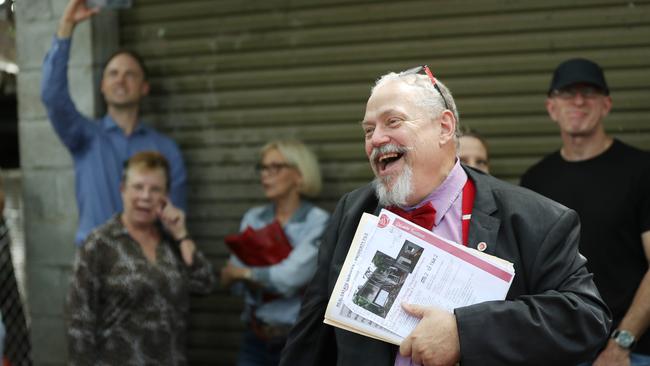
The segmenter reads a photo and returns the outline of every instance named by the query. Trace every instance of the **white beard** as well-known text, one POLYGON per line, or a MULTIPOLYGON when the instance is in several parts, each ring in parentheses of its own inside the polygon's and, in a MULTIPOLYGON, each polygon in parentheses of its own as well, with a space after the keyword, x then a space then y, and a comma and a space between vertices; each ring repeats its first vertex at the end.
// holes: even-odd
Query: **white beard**
POLYGON ((412 170, 409 165, 405 164, 403 171, 397 177, 391 176, 382 178, 378 177, 375 178, 372 183, 380 204, 385 207, 392 206, 396 206, 403 207, 407 206, 407 198, 412 194, 412 170), (394 181, 390 190, 387 188, 391 181, 394 181))

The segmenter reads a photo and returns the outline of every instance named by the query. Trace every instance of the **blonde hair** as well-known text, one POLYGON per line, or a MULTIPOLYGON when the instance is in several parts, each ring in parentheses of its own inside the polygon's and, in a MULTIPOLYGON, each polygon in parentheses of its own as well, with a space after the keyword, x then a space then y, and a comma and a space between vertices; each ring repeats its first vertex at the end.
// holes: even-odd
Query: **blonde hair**
POLYGON ((300 188, 300 193, 309 197, 315 197, 320 193, 322 186, 322 180, 318 160, 314 153, 310 150, 301 142, 297 140, 273 140, 264 145, 260 150, 260 159, 270 150, 275 149, 279 151, 286 160, 287 163, 293 165, 302 176, 302 184, 300 188))

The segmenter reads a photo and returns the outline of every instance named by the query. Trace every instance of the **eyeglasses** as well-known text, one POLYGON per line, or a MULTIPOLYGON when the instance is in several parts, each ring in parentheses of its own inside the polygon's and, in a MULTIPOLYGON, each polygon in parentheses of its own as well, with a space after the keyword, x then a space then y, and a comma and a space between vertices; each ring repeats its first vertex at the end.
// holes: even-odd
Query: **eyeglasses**
POLYGON ((552 91, 550 96, 556 97, 567 100, 572 99, 579 93, 583 98, 590 99, 600 96, 604 95, 604 92, 600 89, 598 87, 586 85, 575 86, 552 91))
POLYGON ((267 164, 257 163, 255 167, 256 171, 260 174, 264 173, 265 172, 270 175, 275 175, 279 173, 282 169, 287 168, 292 168, 296 167, 292 164, 286 163, 275 163, 267 164))
POLYGON ((434 88, 438 91, 444 103, 446 109, 450 109, 448 104, 442 92, 437 83, 437 79, 435 78, 427 65, 423 65, 401 72, 400 75, 405 75, 416 74, 427 75, 431 81, 434 88))

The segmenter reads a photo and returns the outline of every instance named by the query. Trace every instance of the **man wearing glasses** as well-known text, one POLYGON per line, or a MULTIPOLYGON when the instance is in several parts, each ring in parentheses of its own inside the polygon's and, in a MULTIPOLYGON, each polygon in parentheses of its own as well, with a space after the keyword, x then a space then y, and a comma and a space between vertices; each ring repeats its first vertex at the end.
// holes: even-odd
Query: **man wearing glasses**
POLYGON ((521 185, 544 195, 577 211, 582 221, 580 252, 587 257, 589 270, 594 273, 594 281, 613 314, 613 326, 610 339, 595 360, 594 365, 650 365, 650 336, 646 331, 650 323, 650 273, 647 266, 650 261, 650 155, 609 136, 605 130, 604 120, 612 108, 612 99, 601 67, 592 61, 584 59, 571 59, 560 64, 555 70, 546 102, 547 110, 552 120, 558 124, 562 141, 561 149, 547 156, 527 171, 522 178, 521 185))
POLYGON ((607 336, 610 323, 609 314, 585 266, 585 260, 578 252, 578 217, 574 211, 538 195, 463 166, 457 157, 457 131, 458 115, 454 99, 446 87, 435 79, 426 66, 400 73, 389 73, 378 80, 371 93, 361 125, 365 135, 365 150, 375 177, 374 182, 347 194, 340 200, 322 240, 317 271, 305 294, 300 315, 284 349, 281 365, 393 366, 398 365, 512 365, 574 365, 593 356, 607 336), (387 208, 413 220, 440 236, 512 262, 516 273, 506 300, 486 302, 458 308, 452 314, 436 308, 403 304, 404 309, 422 320, 399 347, 324 324, 323 319, 326 307, 360 218, 363 212, 378 214, 380 208, 387 208), (416 218, 416 212, 429 219, 416 218))

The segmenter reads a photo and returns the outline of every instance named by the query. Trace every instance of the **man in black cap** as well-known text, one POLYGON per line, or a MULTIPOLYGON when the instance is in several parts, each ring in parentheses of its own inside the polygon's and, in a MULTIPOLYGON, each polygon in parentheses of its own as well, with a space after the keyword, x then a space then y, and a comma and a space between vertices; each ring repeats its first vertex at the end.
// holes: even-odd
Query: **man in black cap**
POLYGON ((650 154, 623 143, 606 134, 603 121, 611 110, 612 102, 602 69, 594 62, 584 59, 571 59, 560 64, 555 70, 546 101, 546 107, 551 119, 558 124, 562 141, 561 149, 547 156, 527 171, 520 180, 522 185, 578 211, 582 222, 580 250, 588 259, 587 267, 594 275, 594 281, 612 312, 614 322, 610 339, 595 360, 593 365, 650 365, 650 332, 645 333, 650 323, 650 177, 650 154))

